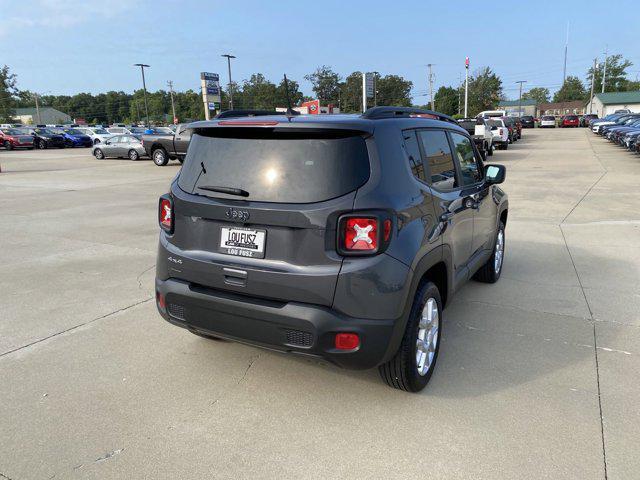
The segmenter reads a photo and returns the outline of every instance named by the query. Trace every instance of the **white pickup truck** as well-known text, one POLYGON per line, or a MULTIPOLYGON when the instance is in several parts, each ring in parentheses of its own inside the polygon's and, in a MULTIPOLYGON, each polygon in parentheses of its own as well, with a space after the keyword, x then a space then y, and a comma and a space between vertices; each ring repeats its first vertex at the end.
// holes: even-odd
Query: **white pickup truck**
POLYGON ((493 155, 494 147, 493 138, 493 133, 490 126, 487 123, 488 119, 480 118, 464 118, 458 120, 459 125, 467 131, 472 137, 477 147, 485 157, 493 155))
POLYGON ((505 124, 503 119, 499 118, 489 118, 485 120, 492 134, 493 138, 493 143, 497 148, 505 150, 508 148, 509 140, 509 132, 508 128, 505 124))

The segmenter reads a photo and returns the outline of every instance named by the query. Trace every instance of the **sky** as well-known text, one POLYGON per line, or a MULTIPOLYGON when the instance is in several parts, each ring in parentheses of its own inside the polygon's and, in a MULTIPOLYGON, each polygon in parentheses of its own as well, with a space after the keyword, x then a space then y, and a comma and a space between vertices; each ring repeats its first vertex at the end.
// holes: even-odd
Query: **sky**
POLYGON ((398 74, 413 82, 413 103, 428 103, 427 63, 434 64, 434 92, 441 85, 457 85, 464 76, 464 57, 470 56, 470 73, 487 65, 501 77, 507 98, 518 97, 517 80, 526 80, 525 91, 539 85, 556 91, 562 84, 567 22, 569 26, 567 74, 584 78, 595 57, 602 59, 606 48, 610 54, 619 53, 633 62, 630 78, 640 78, 640 44, 637 40, 640 24, 636 1, 601 2, 545 0, 512 3, 512 8, 498 9, 493 2, 419 1, 273 0, 269 1, 185 0, 100 0, 34 0, 18 5, 17 0, 0 0, 0 65, 6 64, 18 78, 18 88, 45 94, 99 93, 114 90, 132 91, 141 87, 140 71, 133 63, 151 64, 146 76, 148 90, 167 89, 166 81, 173 80, 175 90, 199 89, 201 71, 220 72, 222 81, 228 82, 226 60, 219 55, 233 53, 232 76, 238 82, 259 71, 276 84, 284 74, 300 83, 304 94, 312 95, 311 86, 303 77, 321 65, 328 65, 344 77, 353 71, 377 71, 383 74, 398 74))

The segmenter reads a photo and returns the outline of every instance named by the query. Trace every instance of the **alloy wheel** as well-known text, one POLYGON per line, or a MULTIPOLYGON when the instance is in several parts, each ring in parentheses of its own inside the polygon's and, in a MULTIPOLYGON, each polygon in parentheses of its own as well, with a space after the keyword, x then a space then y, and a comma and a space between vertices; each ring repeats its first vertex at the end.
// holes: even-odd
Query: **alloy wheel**
POLYGON ((421 317, 418 326, 418 332, 416 342, 416 366, 419 375, 423 376, 428 373, 433 363, 439 338, 439 313, 438 304, 435 298, 430 297, 425 304, 421 313, 421 317))

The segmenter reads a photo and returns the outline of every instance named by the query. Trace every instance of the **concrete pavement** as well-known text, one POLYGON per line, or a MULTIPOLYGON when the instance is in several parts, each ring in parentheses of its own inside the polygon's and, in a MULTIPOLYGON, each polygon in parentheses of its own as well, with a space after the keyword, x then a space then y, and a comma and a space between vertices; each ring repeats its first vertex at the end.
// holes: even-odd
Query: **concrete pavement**
POLYGON ((439 364, 428 388, 416 396, 384 387, 376 371, 356 372, 228 342, 211 342, 168 324, 157 315, 152 298, 157 229, 156 202, 178 170, 177 164, 160 169, 148 161, 94 160, 86 150, 0 152, 0 246, 0 479, 150 478, 373 478, 604 479, 627 479, 635 479, 640 468, 640 384, 640 275, 640 157, 624 151, 583 129, 524 130, 524 139, 491 158, 509 168, 505 188, 511 197, 503 278, 495 286, 470 282, 447 307, 439 364))

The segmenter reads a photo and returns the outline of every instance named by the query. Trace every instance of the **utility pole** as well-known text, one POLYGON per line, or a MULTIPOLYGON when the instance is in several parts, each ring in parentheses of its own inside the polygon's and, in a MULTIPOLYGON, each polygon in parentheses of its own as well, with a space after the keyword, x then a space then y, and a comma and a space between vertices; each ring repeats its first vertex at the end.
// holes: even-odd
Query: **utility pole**
POLYGON ((590 95, 589 114, 593 113, 592 110, 593 105, 594 89, 595 79, 596 73, 598 66, 597 62, 597 58, 594 58, 594 63, 592 72, 592 76, 591 89, 590 95))
POLYGON ((139 66, 141 69, 143 85, 144 97, 145 110, 146 120, 146 124, 147 128, 150 125, 149 118, 147 99, 146 83, 145 79, 144 68, 150 68, 150 66, 145 64, 137 63, 139 64, 134 64, 134 66, 139 66))
POLYGON ((36 93, 34 93, 36 109, 37 123, 38 124, 42 124, 41 119, 40 111, 39 107, 38 94, 36 93))
POLYGON ((469 57, 466 57, 465 62, 465 92, 464 113, 464 118, 468 118, 468 87, 469 65, 469 57))
POLYGON ((167 83, 167 84, 170 90, 171 103, 172 107, 173 119, 173 123, 175 124, 177 119, 176 114, 174 100, 173 83, 170 79, 167 83))
POLYGON ((435 110, 435 106, 433 92, 433 83, 434 77, 432 71, 432 66, 434 66, 434 64, 429 63, 431 64, 427 64, 429 71, 428 79, 429 83, 429 87, 431 103, 431 110, 435 110))
POLYGON ((604 67, 603 72, 602 89, 602 93, 606 93, 605 92, 606 72, 607 68, 608 46, 607 48, 606 46, 605 51, 604 67))
POLYGON ((567 56, 568 51, 569 31, 569 21, 567 21, 566 41, 565 46, 564 59, 563 80, 563 86, 566 80, 567 56))
POLYGON ((230 110, 234 110, 233 101, 232 83, 231 70, 231 59, 237 58, 233 55, 227 54, 223 54, 222 57, 226 57, 227 59, 228 65, 229 87, 229 106, 230 110))
POLYGON ((516 81, 515 83, 519 84, 519 104, 518 102, 519 108, 518 110, 520 118, 522 115, 522 108, 521 104, 522 96, 522 87, 523 83, 527 83, 527 81, 516 81))

